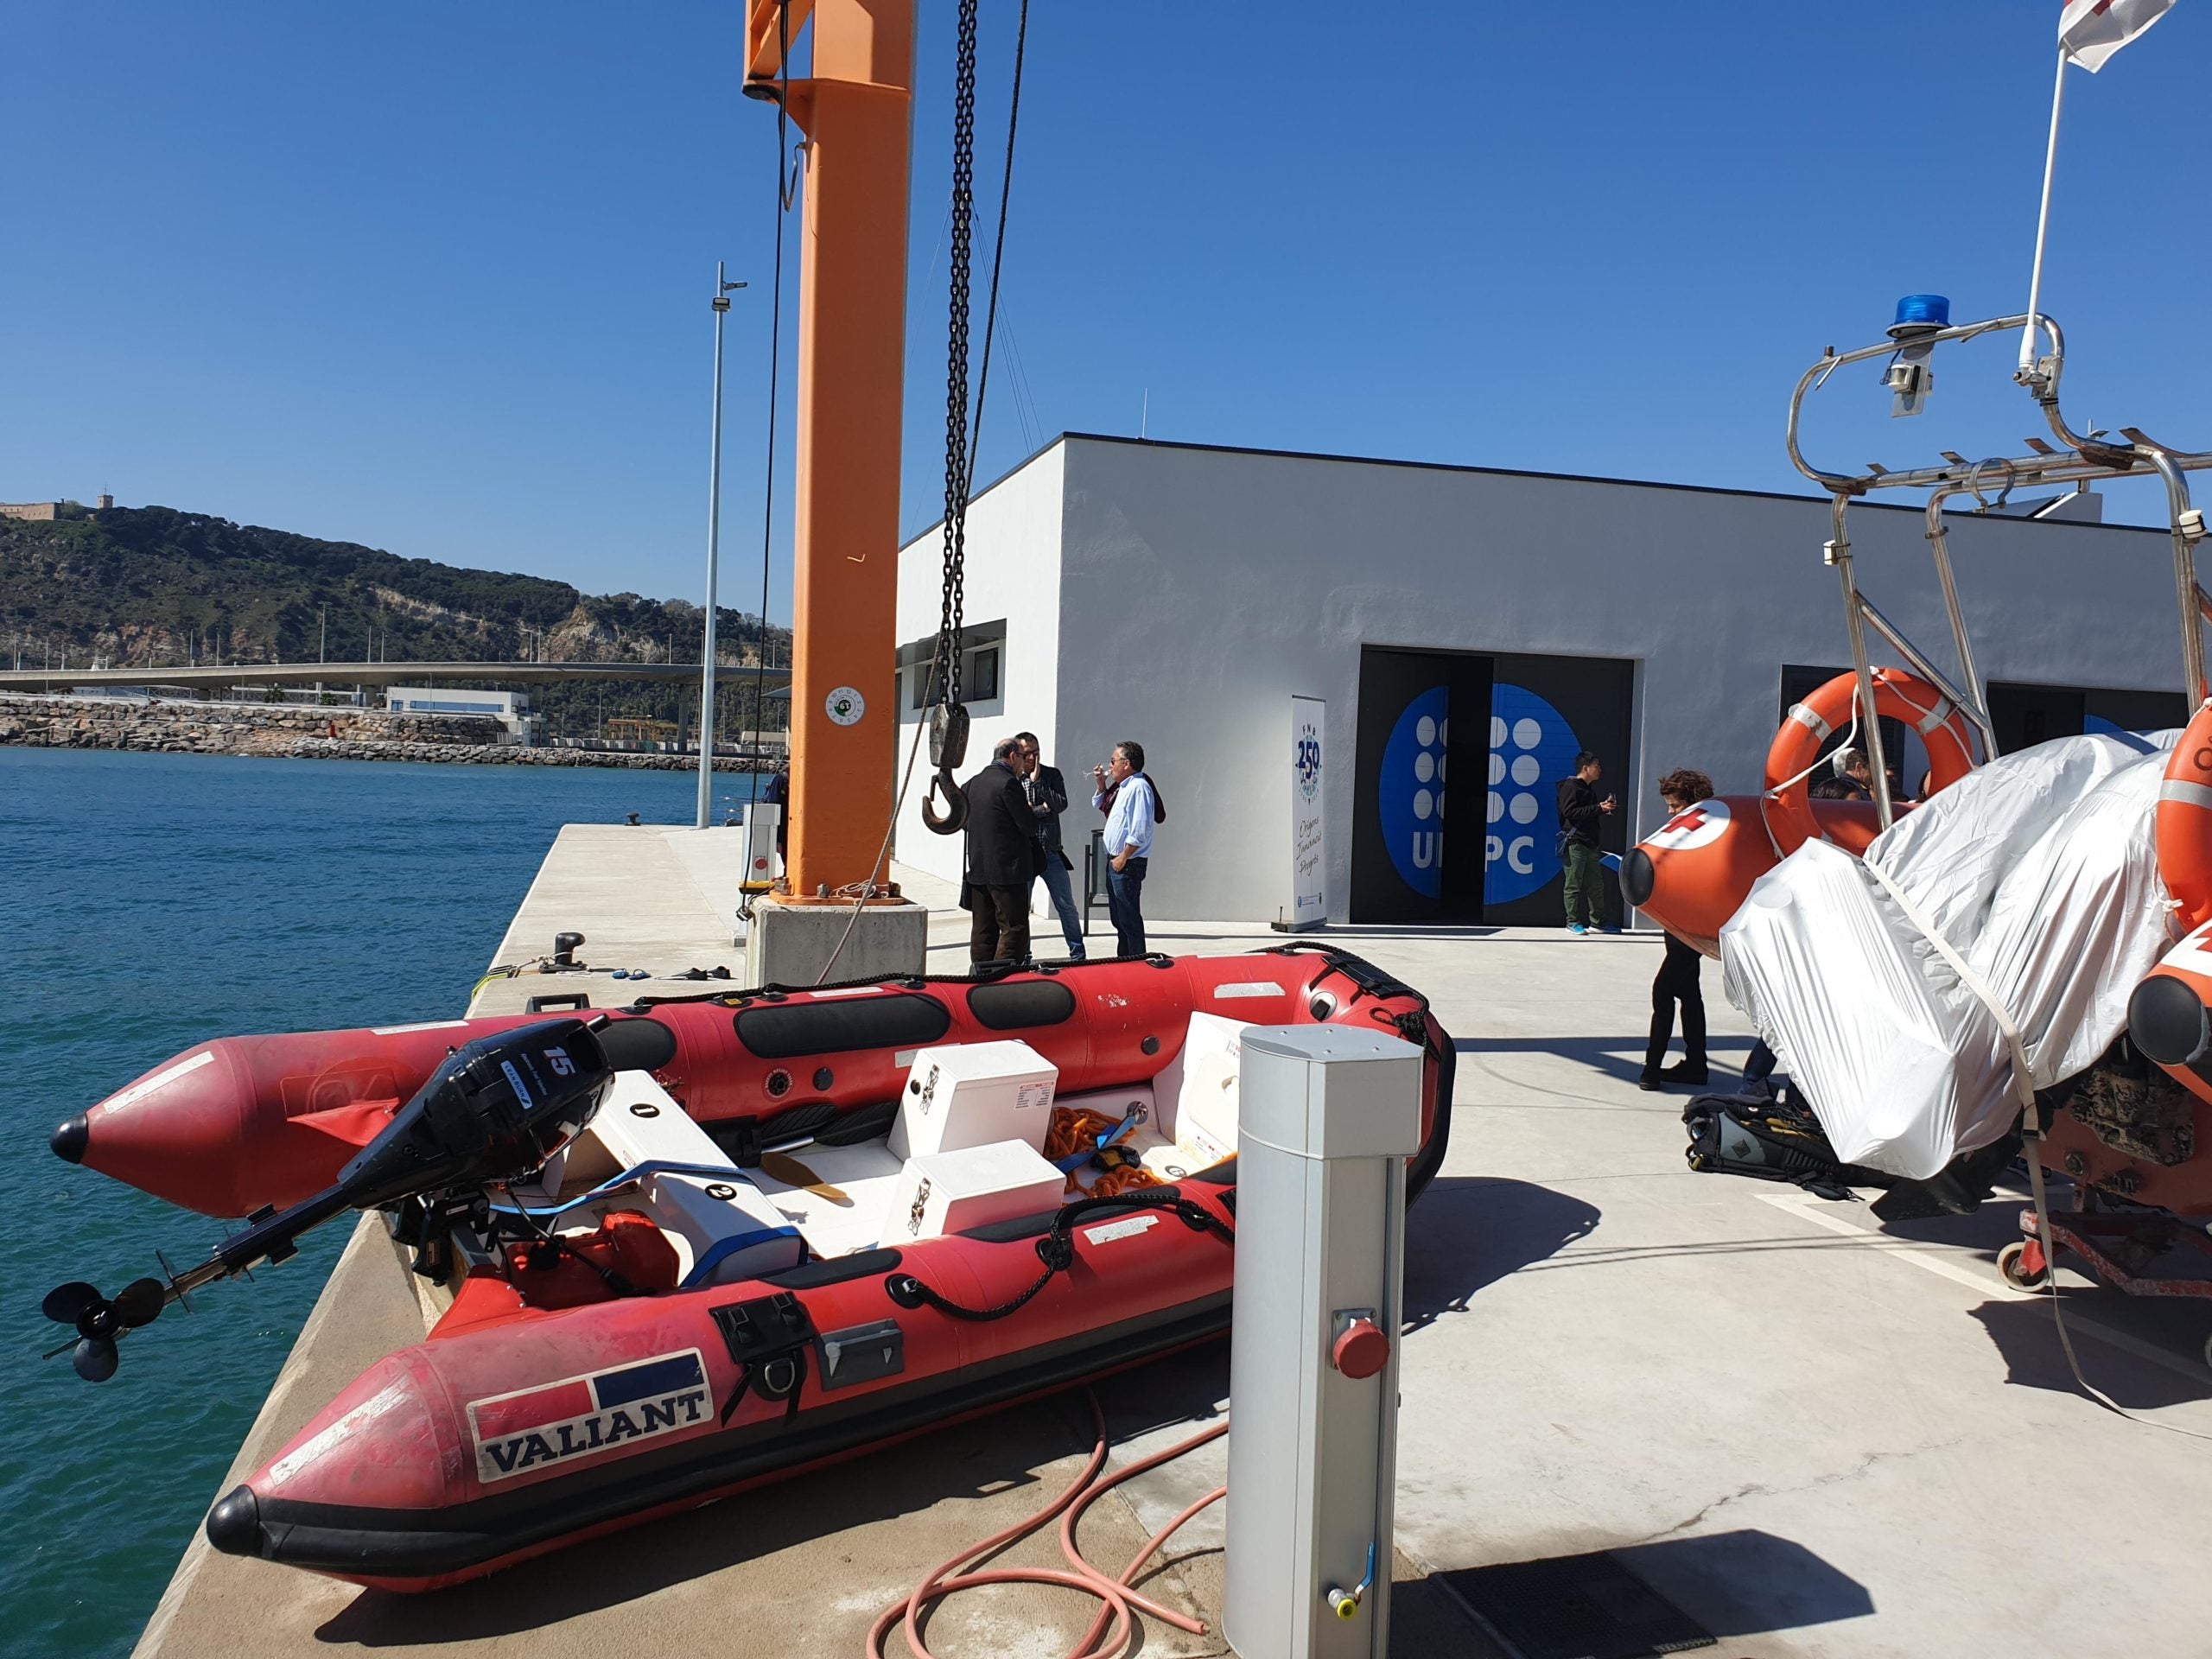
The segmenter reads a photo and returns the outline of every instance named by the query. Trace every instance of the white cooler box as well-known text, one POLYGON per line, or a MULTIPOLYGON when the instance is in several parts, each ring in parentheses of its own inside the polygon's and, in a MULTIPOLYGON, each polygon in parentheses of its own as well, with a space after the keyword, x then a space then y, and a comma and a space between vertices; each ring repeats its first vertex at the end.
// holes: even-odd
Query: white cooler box
POLYGON ((1198 1168, 1208 1167, 1233 1157, 1237 1150, 1241 1033, 1249 1024, 1202 1012, 1192 1014, 1184 1046, 1155 1079, 1160 1129, 1192 1155, 1198 1168))
POLYGON ((922 1048, 914 1057, 897 1118, 887 1139, 890 1151, 901 1160, 1011 1140, 1041 1150, 1049 1122, 1058 1069, 1027 1045, 1016 1039, 922 1048))
POLYGON ((906 1162, 884 1221, 880 1243, 890 1247, 1057 1210, 1065 1200, 1065 1177, 1033 1147, 1023 1142, 1007 1141, 912 1157, 906 1162))

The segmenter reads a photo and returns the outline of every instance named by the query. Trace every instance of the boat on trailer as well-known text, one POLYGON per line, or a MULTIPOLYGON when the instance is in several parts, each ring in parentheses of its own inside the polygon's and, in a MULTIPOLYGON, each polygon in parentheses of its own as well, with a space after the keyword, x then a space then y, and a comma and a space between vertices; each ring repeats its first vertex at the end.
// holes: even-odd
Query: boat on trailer
POLYGON ((1408 1204, 1435 1174, 1446 1146, 1454 1050, 1419 993, 1353 955, 1303 941, 1247 956, 1117 959, 969 978, 916 977, 412 1027, 223 1039, 191 1049, 55 1131, 62 1154, 205 1213, 251 1213, 207 1268, 100 1300, 88 1285, 63 1286, 48 1313, 76 1318, 97 1378, 114 1370, 114 1340, 198 1284, 289 1253, 289 1217, 374 1207, 452 1300, 426 1338, 375 1363, 207 1516, 214 1547, 390 1590, 428 1591, 1218 1336, 1228 1328, 1236 1214, 1236 1039, 1244 1025, 1333 1024, 1388 1031, 1423 1052, 1422 1147, 1404 1177, 1408 1204), (507 1154, 505 1179, 477 1179, 498 1158, 480 1150, 533 1110, 575 1124, 507 1154), (594 1090, 588 1109, 560 1103, 568 1066, 594 1090))

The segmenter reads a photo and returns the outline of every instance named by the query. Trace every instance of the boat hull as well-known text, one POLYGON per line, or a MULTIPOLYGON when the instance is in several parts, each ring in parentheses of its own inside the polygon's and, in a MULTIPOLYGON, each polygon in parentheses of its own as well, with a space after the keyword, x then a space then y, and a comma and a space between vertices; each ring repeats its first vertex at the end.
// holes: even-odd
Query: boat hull
MULTIPOLYGON (((674 1033, 677 1055, 655 1077, 702 1125, 740 1143, 809 1134, 842 1115, 895 1100, 905 1078, 902 1057, 922 1046, 1020 1038, 1058 1067, 1060 1093, 1086 1093, 1154 1074, 1174 1056, 1193 1007, 1262 1025, 1315 1019, 1311 1005, 1366 996, 1337 964, 1357 960, 1338 953, 1301 952, 1091 963, 988 979, 890 979, 865 985, 638 1003, 609 1011, 614 1018, 652 1017, 674 1033)), ((57 1129, 54 1147, 71 1160, 202 1215, 229 1217, 294 1204, 325 1188, 457 1046, 548 1015, 528 1014, 311 1033, 225 1038, 194 1046, 57 1129)))

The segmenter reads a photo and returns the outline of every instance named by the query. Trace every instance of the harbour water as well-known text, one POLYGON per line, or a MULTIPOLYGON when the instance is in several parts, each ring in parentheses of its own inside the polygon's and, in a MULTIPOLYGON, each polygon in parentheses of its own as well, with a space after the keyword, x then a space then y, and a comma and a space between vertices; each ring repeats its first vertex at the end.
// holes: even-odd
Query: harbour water
MULTIPOLYGON (((54 1159, 45 1144, 51 1127, 194 1040, 214 1035, 449 1017, 459 1011, 563 823, 689 823, 696 785, 693 773, 377 764, 0 749, 0 935, 8 1009, 0 1035, 0 1198, 10 1222, 0 1233, 0 1656, 127 1654, 308 1313, 348 1229, 338 1222, 253 1282, 215 1286, 124 1344, 119 1375, 96 1387, 38 1354, 67 1336, 37 1312, 52 1285, 82 1277, 111 1293, 155 1268, 156 1246, 177 1262, 200 1257, 224 1228, 54 1159)), ((717 798, 745 798, 751 778, 717 778, 717 798)))

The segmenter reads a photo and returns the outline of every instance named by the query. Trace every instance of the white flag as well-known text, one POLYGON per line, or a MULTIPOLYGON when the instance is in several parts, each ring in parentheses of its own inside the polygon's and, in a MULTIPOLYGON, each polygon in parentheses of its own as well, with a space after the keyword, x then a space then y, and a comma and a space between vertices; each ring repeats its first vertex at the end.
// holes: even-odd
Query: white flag
POLYGON ((2061 53, 2091 73, 2096 73, 2113 54, 2149 29, 2172 5, 2175 0, 2069 0, 2059 23, 2058 42, 2061 53))

